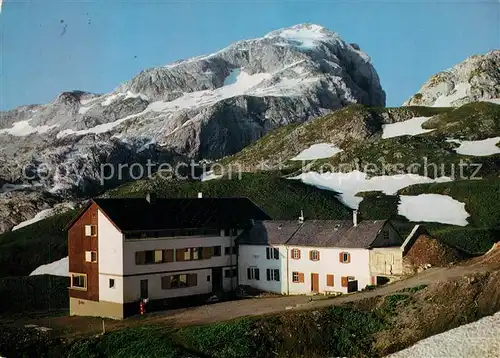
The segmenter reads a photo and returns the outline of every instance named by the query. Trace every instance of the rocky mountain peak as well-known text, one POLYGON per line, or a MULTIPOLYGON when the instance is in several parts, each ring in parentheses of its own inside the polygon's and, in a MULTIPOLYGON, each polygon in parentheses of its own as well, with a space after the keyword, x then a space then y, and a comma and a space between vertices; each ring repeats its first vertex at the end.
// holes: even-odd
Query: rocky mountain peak
POLYGON ((420 88, 418 92, 402 105, 445 107, 451 106, 457 107, 467 103, 479 101, 492 101, 500 102, 500 50, 494 50, 482 55, 474 55, 469 57, 462 62, 451 68, 431 76, 427 82, 420 88))

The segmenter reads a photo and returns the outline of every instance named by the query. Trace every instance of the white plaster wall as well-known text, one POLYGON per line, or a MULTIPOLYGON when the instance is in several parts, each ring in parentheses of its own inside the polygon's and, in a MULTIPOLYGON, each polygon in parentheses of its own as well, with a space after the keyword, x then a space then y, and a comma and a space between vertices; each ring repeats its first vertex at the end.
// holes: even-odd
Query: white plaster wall
POLYGON ((204 268, 236 265, 237 261, 237 255, 224 255, 224 247, 234 245, 234 237, 189 237, 185 238, 164 238, 144 239, 130 240, 125 238, 124 245, 124 251, 123 255, 124 265, 123 275, 138 274, 143 274, 182 270, 192 270, 204 268), (163 263, 159 264, 140 265, 136 265, 135 260, 135 255, 136 251, 156 250, 198 247, 206 247, 209 246, 221 246, 221 256, 210 258, 212 259, 163 263))
POLYGON ((123 276, 116 276, 103 274, 99 274, 99 301, 105 301, 119 303, 124 303, 123 284, 123 276), (109 280, 114 278, 115 284, 113 288, 109 288, 109 280))
POLYGON ((150 274, 124 277, 124 302, 126 303, 135 302, 140 300, 140 281, 147 279, 148 281, 149 299, 153 300, 158 299, 174 297, 188 296, 200 294, 204 294, 212 292, 212 273, 211 269, 201 269, 197 270, 189 270, 172 273, 150 274), (161 277, 176 274, 191 274, 196 272, 197 276, 197 286, 175 289, 161 289, 161 277), (207 276, 211 277, 210 281, 207 280, 207 276))
POLYGON ((98 212, 98 259, 99 281, 99 300, 119 303, 123 303, 123 291, 121 287, 120 277, 123 273, 123 235, 108 219, 99 209, 98 212), (108 278, 115 275, 115 288, 110 290, 108 278))
POLYGON ((286 292, 286 282, 285 278, 287 277, 286 268, 286 262, 287 252, 285 247, 280 245, 271 246, 279 249, 279 260, 273 259, 269 261, 266 257, 266 245, 239 245, 238 270, 239 284, 245 285, 249 285, 253 287, 264 291, 285 294, 286 292), (267 268, 272 269, 280 269, 280 281, 267 281, 266 272, 267 268), (260 280, 247 280, 247 267, 258 267, 260 272, 260 280))
POLYGON ((341 276, 353 276, 358 282, 358 291, 371 284, 371 277, 369 267, 369 250, 363 249, 320 248, 288 246, 289 251, 296 248, 301 250, 301 259, 289 259, 288 278, 289 285, 288 294, 304 294, 311 293, 311 273, 319 273, 319 292, 322 293, 328 291, 347 293, 347 287, 341 287, 341 276), (292 283, 292 274, 294 271, 304 273, 304 283, 292 283), (339 262, 339 252, 349 252, 351 260, 350 263, 343 263, 339 262), (309 258, 309 251, 317 249, 320 253, 320 261, 311 261, 309 258), (326 274, 334 274, 334 286, 330 287, 326 285, 326 274))

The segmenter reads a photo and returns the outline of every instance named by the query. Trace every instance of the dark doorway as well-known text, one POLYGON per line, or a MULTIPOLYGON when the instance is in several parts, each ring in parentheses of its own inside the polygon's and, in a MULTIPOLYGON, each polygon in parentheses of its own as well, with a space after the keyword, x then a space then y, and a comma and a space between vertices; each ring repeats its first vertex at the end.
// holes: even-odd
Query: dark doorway
POLYGON ((149 294, 148 293, 148 280, 146 279, 140 281, 140 289, 141 299, 143 299, 148 298, 149 294))
POLYGON ((358 281, 356 280, 351 280, 353 281, 348 281, 348 293, 353 292, 357 292, 358 290, 358 281))
POLYGON ((222 292, 223 288, 223 281, 222 268, 213 268, 212 271, 212 292, 218 294, 216 293, 222 292))

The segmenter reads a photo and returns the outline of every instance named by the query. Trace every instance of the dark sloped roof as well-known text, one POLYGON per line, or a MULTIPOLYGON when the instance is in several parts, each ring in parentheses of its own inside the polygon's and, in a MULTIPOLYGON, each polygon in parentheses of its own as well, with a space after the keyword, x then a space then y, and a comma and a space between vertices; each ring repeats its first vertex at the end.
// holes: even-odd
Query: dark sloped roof
POLYGON ((243 244, 285 244, 290 238, 301 226, 297 221, 261 221, 255 223, 255 225, 249 230, 241 234, 238 238, 238 243, 243 244))
POLYGON ((371 221, 361 221, 355 228, 351 221, 325 220, 306 220, 303 224, 299 224, 298 221, 265 221, 257 224, 245 234, 242 234, 238 239, 240 244, 284 244, 294 246, 325 247, 356 248, 369 248, 386 222, 385 220, 371 221))
POLYGON ((187 228, 191 229, 198 228, 243 228, 249 225, 251 219, 258 220, 267 220, 271 218, 248 198, 173 198, 165 199, 157 198, 151 203, 141 198, 114 198, 112 199, 94 199, 95 203, 99 206, 113 223, 122 231, 135 231, 180 229, 187 228))

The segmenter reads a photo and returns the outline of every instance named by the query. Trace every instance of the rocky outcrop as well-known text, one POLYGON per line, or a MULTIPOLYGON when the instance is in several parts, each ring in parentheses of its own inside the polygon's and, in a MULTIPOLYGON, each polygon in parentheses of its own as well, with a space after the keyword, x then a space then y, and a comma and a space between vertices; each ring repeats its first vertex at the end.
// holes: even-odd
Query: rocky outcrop
POLYGON ((406 106, 413 106, 458 107, 464 104, 477 101, 495 101, 500 103, 500 50, 495 50, 483 55, 475 55, 470 57, 452 68, 434 75, 419 89, 420 90, 402 105, 406 106))
POLYGON ((347 105, 357 103, 375 106, 385 106, 385 94, 369 58, 358 46, 346 43, 337 34, 317 25, 305 24, 271 32, 262 38, 240 41, 212 54, 180 61, 158 68, 147 69, 109 93, 100 95, 81 91, 63 92, 50 104, 23 106, 0 114, 0 182, 35 185, 40 189, 55 193, 91 195, 102 190, 104 185, 110 187, 126 180, 141 177, 140 172, 131 176, 131 171, 117 172, 116 167, 121 164, 167 162, 172 165, 181 160, 216 159, 235 153, 261 137, 270 129, 294 122, 303 122, 347 105), (110 170, 110 165, 115 168, 112 176, 103 183, 103 169, 110 170))

